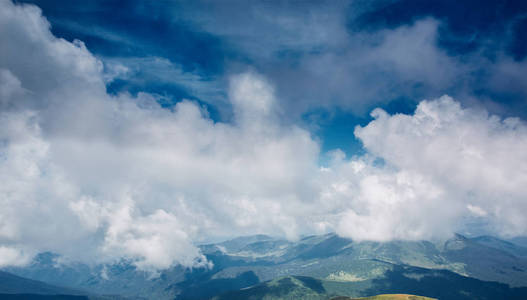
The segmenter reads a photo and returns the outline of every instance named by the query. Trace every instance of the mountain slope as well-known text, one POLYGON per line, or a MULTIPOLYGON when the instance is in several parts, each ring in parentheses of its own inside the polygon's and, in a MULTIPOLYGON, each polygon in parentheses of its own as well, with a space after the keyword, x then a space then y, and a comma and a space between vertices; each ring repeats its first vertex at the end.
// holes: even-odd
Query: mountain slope
POLYGON ((86 296, 68 295, 53 295, 31 294, 4 294, 0 293, 0 299, 5 300, 86 300, 91 299, 86 296))
POLYGON ((39 281, 29 279, 14 275, 7 272, 0 271, 0 293, 7 294, 20 294, 24 293, 29 294, 56 295, 63 295, 67 294, 72 295, 81 295, 85 294, 85 293, 72 289, 60 287, 52 285, 39 281))
POLYGON ((357 242, 330 234, 326 235, 306 237, 295 243, 283 243, 278 247, 267 239, 265 244, 258 242, 258 254, 249 250, 256 247, 250 241, 238 248, 217 248, 213 244, 203 249, 205 255, 227 256, 239 262, 235 265, 225 266, 214 276, 219 278, 235 276, 244 272, 253 271, 262 282, 286 275, 298 275, 325 278, 345 277, 358 280, 369 279, 379 276, 386 270, 385 262, 392 264, 407 265, 432 269, 446 269, 465 276, 470 276, 481 280, 502 282, 516 287, 527 286, 527 257, 518 255, 524 252, 523 247, 495 238, 484 237, 471 239, 458 235, 442 243, 435 243, 424 241, 357 242), (267 249, 264 245, 271 245, 267 249))
POLYGON ((516 287, 527 286, 527 257, 517 255, 523 252, 522 247, 495 238, 481 237, 470 239, 460 235, 455 235, 457 236, 447 241, 441 254, 445 259, 451 262, 458 262, 464 264, 464 271, 466 275, 482 280, 503 282, 516 287))
POLYGON ((426 297, 413 295, 403 294, 384 294, 382 295, 378 295, 374 296, 357 298, 343 297, 337 297, 330 299, 333 300, 434 300, 436 299, 426 297))
POLYGON ((6 271, 17 275, 26 278, 43 281, 52 285, 56 285, 67 286, 76 289, 90 291, 97 294, 112 295, 120 295, 132 297, 150 297, 158 299, 170 299, 176 297, 171 291, 166 292, 165 289, 168 285, 184 280, 185 276, 185 269, 179 266, 163 271, 159 277, 152 276, 150 273, 139 271, 131 264, 125 261, 116 263, 109 265, 102 265, 90 266, 80 263, 59 264, 57 261, 58 256, 51 253, 40 253, 31 264, 25 267, 15 267, 5 268, 6 271))
MULTIPOLYGON (((290 299, 301 299, 324 300, 331 299, 339 296, 356 297, 371 295, 394 293, 422 295, 440 299, 486 299, 490 300, 499 299, 527 299, 527 288, 511 288, 504 284, 492 282, 487 282, 461 276, 449 271, 430 270, 421 268, 394 265, 392 270, 388 271, 385 276, 370 280, 350 282, 328 280, 324 280, 303 276, 288 276, 266 282, 247 288, 222 294, 213 298, 214 300, 243 299, 259 300, 290 299)), ((384 299, 382 297, 369 299, 384 299)))
POLYGON ((498 249, 509 253, 515 256, 520 257, 527 257, 527 247, 521 246, 509 241, 502 240, 492 236, 483 235, 485 236, 480 236, 469 239, 481 245, 484 245, 490 248, 498 249))
MULTIPOLYGON (((52 285, 62 285, 99 294, 115 294, 152 299, 175 299, 183 300, 208 298, 232 290, 237 290, 263 282, 289 276, 316 278, 325 282, 351 286, 370 284, 393 273, 395 267, 420 267, 435 272, 446 270, 481 280, 502 282, 518 287, 527 286, 527 258, 521 255, 525 248, 512 243, 491 237, 469 238, 459 235, 443 242, 417 241, 357 242, 331 234, 305 237, 295 242, 262 235, 242 237, 216 244, 201 245, 200 249, 213 264, 212 269, 200 268, 186 269, 180 266, 161 271, 157 276, 137 270, 131 262, 123 261, 114 264, 90 266, 78 263, 63 265, 58 262, 56 255, 48 253, 40 254, 34 262, 27 267, 5 268, 8 272, 31 279, 44 281, 52 285)), ((368 294, 349 295, 354 296, 396 292, 392 290, 375 290, 368 294)), ((398 292, 428 295, 426 290, 422 292, 402 289, 398 292)), ((387 277, 392 281, 398 277, 387 277)))

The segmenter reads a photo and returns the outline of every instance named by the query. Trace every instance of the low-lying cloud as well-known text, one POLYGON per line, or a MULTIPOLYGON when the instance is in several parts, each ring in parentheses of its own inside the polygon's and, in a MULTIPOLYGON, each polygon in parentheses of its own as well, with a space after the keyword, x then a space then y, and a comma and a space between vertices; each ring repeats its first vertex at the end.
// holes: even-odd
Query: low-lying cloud
POLYGON ((526 234, 525 200, 527 181, 527 126, 519 119, 501 119, 483 112, 465 108, 449 97, 421 102, 413 115, 389 115, 381 110, 373 111, 374 121, 354 131, 368 152, 365 156, 348 158, 339 150, 334 150, 329 166, 319 167, 320 145, 309 131, 281 120, 280 106, 273 86, 261 75, 251 72, 233 76, 230 81, 229 96, 234 116, 230 123, 212 121, 204 107, 185 99, 170 109, 160 107, 155 96, 147 93, 110 95, 106 92, 101 64, 80 41, 71 43, 53 36, 39 9, 2 0, 0 4, 0 198, 0 266, 25 264, 39 251, 52 251, 73 259, 89 262, 110 262, 123 258, 132 260, 141 270, 164 269, 175 264, 198 267, 209 264, 194 244, 207 239, 257 233, 277 234, 293 239, 305 233, 334 231, 357 240, 418 239, 449 236, 468 217, 485 218, 495 233, 513 235, 526 234))

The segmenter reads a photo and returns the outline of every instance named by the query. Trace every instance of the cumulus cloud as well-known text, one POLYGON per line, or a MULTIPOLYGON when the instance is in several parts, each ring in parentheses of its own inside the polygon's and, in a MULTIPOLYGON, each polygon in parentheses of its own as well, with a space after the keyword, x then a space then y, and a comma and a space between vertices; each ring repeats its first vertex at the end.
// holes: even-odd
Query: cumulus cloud
POLYGON ((51 34, 47 22, 35 6, 19 5, 3 0, 0 4, 0 206, 0 265, 24 264, 38 251, 53 251, 76 260, 91 262, 111 262, 123 258, 132 260, 139 269, 154 270, 180 264, 187 266, 203 266, 208 264, 194 243, 208 239, 255 233, 277 234, 293 239, 304 233, 333 231, 360 240, 417 239, 449 235, 467 215, 489 220, 498 234, 525 234, 527 218, 520 214, 525 205, 527 135, 525 123, 518 119, 500 119, 484 112, 464 108, 448 97, 421 102, 413 115, 389 115, 380 109, 373 112, 374 120, 366 126, 356 128, 355 133, 369 153, 360 157, 346 158, 342 151, 334 150, 329 166, 319 167, 319 145, 309 132, 293 124, 281 121, 280 104, 272 84, 260 74, 249 72, 234 76, 230 79, 229 99, 234 115, 232 122, 214 122, 197 102, 183 100, 169 110, 160 107, 155 96, 148 93, 108 95, 102 65, 80 41, 70 43, 51 34))
POLYGON ((524 235, 527 219, 521 215, 527 207, 525 199, 527 182, 525 146, 527 142, 527 126, 522 120, 515 118, 502 119, 485 111, 465 108, 448 96, 444 96, 438 99, 420 102, 413 115, 397 114, 391 115, 378 108, 371 113, 375 119, 365 126, 355 128, 355 134, 362 142, 367 152, 365 156, 346 159, 341 151, 335 152, 329 167, 322 170, 321 203, 329 204, 339 212, 330 225, 340 234, 357 240, 428 239, 447 237, 457 230, 466 230, 465 223, 476 220, 486 224, 487 233, 507 236, 524 235))
POLYGON ((132 259, 139 268, 165 268, 175 263, 191 266, 204 261, 192 241, 212 235, 229 236, 239 232, 280 232, 292 238, 298 234, 294 211, 311 189, 304 174, 313 174, 317 169, 318 144, 312 140, 309 133, 295 126, 283 126, 276 122, 274 90, 263 78, 251 73, 234 77, 230 88, 235 117, 234 124, 213 122, 203 107, 194 102, 182 101, 171 110, 161 108, 153 95, 141 93, 136 97, 125 94, 113 97, 106 93, 101 65, 79 41, 71 43, 53 36, 49 31, 49 25, 37 7, 2 1, 1 23, 2 110, 0 114, 2 202, 0 242, 8 247, 24 247, 38 251, 53 251, 79 259, 105 261, 126 258, 132 259))
MULTIPOLYGON (((525 199, 527 182, 527 155, 524 150, 527 146, 527 125, 518 118, 501 119, 484 111, 462 108, 460 104, 446 95, 436 100, 420 102, 413 115, 398 114, 391 116, 379 108, 371 113, 375 119, 366 126, 356 128, 355 133, 370 153, 383 159, 386 165, 398 170, 390 177, 390 182, 379 185, 381 179, 375 178, 367 182, 361 192, 371 191, 369 204, 378 203, 383 207, 372 207, 370 219, 366 218, 363 222, 372 222, 372 219, 388 217, 388 213, 394 213, 409 221, 401 220, 392 225, 396 228, 407 225, 410 232, 403 228, 403 235, 412 235, 411 230, 418 230, 425 225, 423 232, 438 232, 433 229, 457 225, 455 221, 468 213, 485 218, 494 224, 495 233, 510 235, 525 234, 526 219, 520 215, 527 207, 525 199), (411 226, 411 219, 419 220, 421 226, 411 226), (390 207, 396 201, 402 201, 394 207, 402 210, 394 210, 390 207), (388 210, 387 215, 383 214, 383 210, 388 210)), ((353 217, 348 223, 354 224, 353 217)), ((456 228, 446 229, 451 231, 456 228)))

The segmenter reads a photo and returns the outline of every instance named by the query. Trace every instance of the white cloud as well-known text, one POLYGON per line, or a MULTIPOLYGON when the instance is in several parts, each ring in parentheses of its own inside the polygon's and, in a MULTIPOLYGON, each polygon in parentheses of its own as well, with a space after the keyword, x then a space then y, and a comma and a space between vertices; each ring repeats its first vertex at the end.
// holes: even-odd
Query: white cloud
POLYGON ((476 216, 483 217, 488 215, 488 213, 480 207, 469 204, 468 203, 467 208, 472 214, 476 216))
POLYGON ((133 218, 133 201, 130 200, 118 209, 107 216, 107 221, 109 224, 105 237, 105 242, 103 248, 103 252, 114 252, 116 257, 122 256, 134 258, 139 257, 140 259, 134 263, 141 269, 162 269, 170 267, 176 261, 186 266, 208 266, 205 257, 199 253, 199 250, 193 246, 187 234, 182 230, 177 217, 160 209, 146 216, 142 216, 137 218, 133 218))
POLYGON ((369 154, 347 160, 342 151, 334 150, 330 166, 318 167, 319 145, 306 130, 281 122, 279 104, 272 85, 257 73, 247 73, 232 77, 229 98, 234 110, 233 123, 213 122, 197 103, 183 100, 170 110, 160 108, 154 95, 139 93, 136 98, 126 94, 111 96, 106 93, 101 65, 80 42, 70 43, 49 33, 49 25, 34 6, 18 5, 3 0, 0 4, 0 165, 0 248, 3 253, 2 265, 25 263, 35 251, 53 251, 75 259, 93 262, 106 262, 125 258, 133 260, 140 269, 151 270, 168 267, 177 263, 190 266, 207 264, 193 243, 209 238, 258 233, 276 234, 294 238, 303 233, 333 230, 356 239, 418 239, 450 234, 466 214, 485 211, 499 234, 525 234, 527 218, 523 214, 525 203, 527 134, 525 124, 517 119, 502 120, 481 112, 461 108, 458 103, 447 97, 421 103, 414 115, 389 115, 381 110, 374 111, 375 120, 354 132, 363 142, 369 154), (386 164, 377 163, 376 157, 382 158, 386 164))
POLYGON ((24 252, 23 250, 12 247, 0 246, 0 267, 9 266, 21 266, 25 265, 30 262, 33 256, 33 253, 29 254, 24 252))
POLYGON ((36 251, 54 251, 77 259, 103 261, 130 258, 142 269, 164 268, 176 263, 191 265, 202 263, 203 258, 192 242, 215 235, 229 236, 241 232, 274 232, 293 237, 298 234, 295 207, 301 207, 303 195, 308 195, 311 188, 305 181, 305 174, 314 174, 319 145, 312 140, 309 133, 295 126, 285 126, 275 123, 275 102, 273 88, 256 74, 247 74, 232 78, 231 97, 237 123, 214 123, 197 103, 182 101, 171 110, 161 109, 153 95, 141 94, 134 98, 125 94, 114 97, 106 94, 101 65, 79 41, 72 44, 51 35, 49 25, 35 6, 17 5, 2 1, 0 46, 2 75, 2 102, 14 107, 0 111, 1 166, 0 176, 3 182, 0 192, 2 207, 0 244, 20 245, 36 251), (15 49, 40 49, 27 52, 15 49))
MULTIPOLYGON (((460 104, 449 97, 445 96, 436 100, 420 102, 413 116, 400 114, 391 116, 380 110, 372 112, 375 119, 366 126, 356 128, 355 133, 361 140, 368 151, 384 159, 387 164, 399 170, 418 175, 444 193, 435 201, 452 211, 462 214, 464 208, 471 204, 471 211, 487 212, 489 219, 495 223, 497 233, 513 235, 525 233, 527 219, 519 215, 527 208, 525 197, 527 193, 527 148, 527 127, 524 122, 516 118, 501 119, 484 111, 461 108, 460 104), (462 202, 464 207, 459 207, 462 202)), ((425 222, 430 216, 445 213, 445 209, 439 210, 421 211, 425 222)), ((426 201, 425 197, 419 201, 426 201)))

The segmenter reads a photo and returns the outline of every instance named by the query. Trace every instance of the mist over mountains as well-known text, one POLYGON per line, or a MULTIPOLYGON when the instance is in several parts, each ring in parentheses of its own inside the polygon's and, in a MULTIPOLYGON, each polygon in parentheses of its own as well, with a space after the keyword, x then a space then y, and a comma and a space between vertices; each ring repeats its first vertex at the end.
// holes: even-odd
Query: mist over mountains
POLYGON ((327 299, 338 296, 348 296, 355 297, 391 293, 415 294, 440 299, 521 299, 527 295, 527 249, 519 245, 490 236, 469 238, 458 234, 450 239, 432 242, 428 241, 356 242, 330 234, 306 237, 294 242, 262 235, 241 237, 220 243, 201 245, 200 249, 211 263, 212 267, 190 268, 178 266, 153 274, 139 270, 129 262, 124 261, 115 264, 91 266, 73 262, 62 262, 59 256, 49 253, 42 253, 27 267, 7 267, 4 271, 29 279, 20 278, 21 284, 18 290, 9 290, 10 283, 5 282, 0 293, 70 294, 75 290, 79 294, 85 293, 91 297, 122 297, 126 299, 265 299, 327 299), (42 285, 30 284, 21 281, 40 280, 42 285), (57 286, 64 287, 61 291, 57 286))
POLYGON ((460 1, 447 0, 240 1, 44 0, 0 0, 0 299, 325 299, 370 296, 378 299, 428 297, 442 299, 524 299, 527 282, 527 80, 527 5, 520 0, 460 1))

